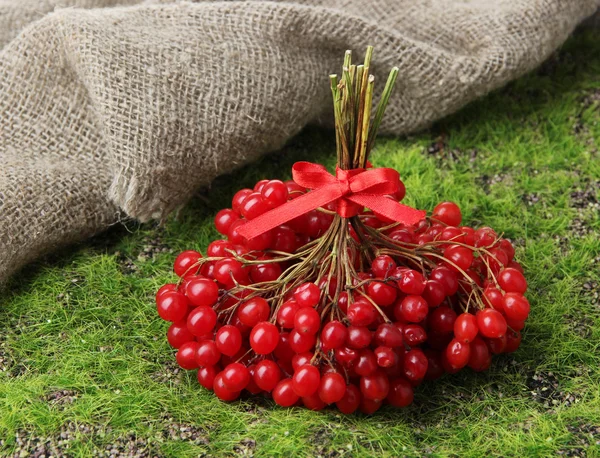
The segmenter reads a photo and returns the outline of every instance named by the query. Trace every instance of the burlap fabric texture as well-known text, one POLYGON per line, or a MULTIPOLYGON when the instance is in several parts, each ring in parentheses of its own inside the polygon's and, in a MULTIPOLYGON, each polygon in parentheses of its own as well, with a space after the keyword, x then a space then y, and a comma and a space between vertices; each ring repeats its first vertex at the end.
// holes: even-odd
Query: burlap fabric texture
POLYGON ((354 49, 358 58, 368 44, 375 45, 374 71, 381 86, 391 66, 400 66, 399 80, 382 131, 400 134, 418 129, 534 68, 562 43, 576 26, 598 8, 600 0, 322 0, 174 3, 109 0, 1 0, 0 15, 0 283, 21 266, 48 251, 99 232, 126 215, 143 221, 163 217, 214 177, 277 148, 307 124, 331 117, 328 73, 336 72, 345 49, 354 49))

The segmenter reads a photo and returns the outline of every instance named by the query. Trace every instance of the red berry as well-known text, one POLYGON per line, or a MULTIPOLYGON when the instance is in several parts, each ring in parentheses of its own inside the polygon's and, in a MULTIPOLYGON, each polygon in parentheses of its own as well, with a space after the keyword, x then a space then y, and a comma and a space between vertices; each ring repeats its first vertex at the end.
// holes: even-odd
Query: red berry
POLYGON ((225 325, 218 330, 215 337, 216 346, 221 353, 228 356, 233 356, 241 349, 242 343, 242 336, 238 328, 232 325, 225 325))
POLYGON ((238 398, 241 392, 237 391, 232 391, 228 389, 225 385, 223 378, 224 371, 216 375, 213 385, 213 389, 216 396, 223 401, 229 402, 234 400, 238 398))
POLYGON ((242 216, 248 220, 253 219, 261 215, 266 212, 270 209, 269 205, 265 202, 260 192, 253 192, 246 197, 242 203, 240 210, 242 216))
POLYGON ((377 365, 381 367, 386 368, 392 367, 396 365, 398 361, 398 356, 390 347, 380 346, 375 349, 374 351, 377 361, 377 365))
POLYGON ((462 219, 462 215, 459 206, 452 202, 442 202, 435 207, 433 213, 431 217, 446 224, 450 226, 459 226, 462 219))
POLYGON ((187 321, 187 326, 190 332, 196 336, 201 336, 210 332, 215 328, 217 321, 217 314, 211 307, 205 306, 200 306, 193 309, 188 316, 187 321))
POLYGON ((446 292, 443 284, 436 280, 430 280, 426 282, 426 284, 422 296, 426 301, 431 308, 439 306, 443 302, 446 297, 446 292))
POLYGON ((221 358, 221 354, 217 347, 215 342, 211 340, 205 340, 207 341, 200 342, 197 348, 195 357, 197 364, 201 367, 214 366, 219 362, 221 358))
POLYGON ((237 311, 237 315, 242 323, 247 326, 253 327, 260 322, 268 320, 270 313, 270 307, 267 301, 261 297, 255 297, 250 299, 239 307, 237 311))
POLYGON ((222 375, 223 385, 229 390, 233 392, 244 390, 250 381, 250 375, 248 369, 243 364, 237 363, 231 363, 223 369, 222 375))
POLYGON ((326 324, 323 328, 321 334, 321 342, 324 348, 328 349, 334 349, 342 347, 346 341, 348 334, 348 328, 338 321, 334 320, 326 324))
POLYGON ((361 402, 362 397, 359 388, 354 385, 347 385, 344 395, 340 401, 336 402, 336 407, 343 413, 347 415, 351 414, 357 410, 361 402))
POLYGON ((295 300, 288 300, 280 307, 277 316, 277 322, 282 328, 286 329, 290 329, 294 327, 294 321, 295 315, 300 308, 300 307, 295 300))
POLYGON ((411 295, 404 298, 400 305, 398 313, 396 313, 396 308, 394 312, 396 319, 403 320, 410 322, 417 323, 423 321, 429 312, 429 308, 427 302, 421 296, 411 295))
POLYGON ((414 397, 414 393, 412 385, 406 380, 402 378, 398 378, 390 382, 389 392, 387 397, 387 401, 393 406, 398 408, 405 407, 409 405, 413 402, 414 397))
POLYGON ((219 233, 223 235, 227 235, 232 224, 239 219, 239 215, 231 209, 223 209, 218 212, 215 217, 214 221, 215 227, 219 233))
POLYGON ((254 381, 259 388, 267 392, 271 392, 281 379, 281 371, 278 365, 274 361, 268 360, 263 360, 256 364, 253 376, 254 381))
POLYGON ((321 292, 317 285, 313 283, 308 282, 303 284, 296 288, 294 294, 294 298, 300 307, 315 307, 319 302, 321 292))
POLYGON ((193 250, 189 250, 183 252, 178 255, 174 263, 174 271, 180 278, 187 274, 195 273, 195 269, 193 267, 198 261, 201 257, 201 254, 193 250))
POLYGON ((176 355, 176 360, 180 367, 184 369, 189 370, 194 369, 198 367, 195 357, 198 346, 198 342, 193 341, 182 344, 176 355))
POLYGON ((348 319, 353 326, 367 326, 374 322, 377 317, 377 311, 371 303, 364 301, 360 300, 348 306, 347 315, 348 319))
POLYGON ((236 282, 240 284, 248 284, 248 276, 241 263, 235 259, 229 258, 225 258, 216 262, 215 267, 214 276, 217 281, 227 288, 230 289, 234 287, 236 282))
POLYGON ((440 335, 446 335, 451 334, 454 330, 454 326, 457 316, 455 312, 447 306, 444 305, 437 308, 432 311, 428 318, 429 329, 432 333, 436 333, 440 335))
POLYGON ((415 347, 420 345, 424 343, 427 339, 427 334, 425 330, 422 326, 415 324, 408 324, 403 326, 403 335, 404 341, 407 345, 411 347, 415 347))
POLYGON ((289 344, 291 349, 296 353, 303 353, 312 350, 315 345, 316 340, 316 336, 312 334, 302 334, 298 332, 295 329, 291 331, 289 336, 290 340, 289 344))
POLYGON ((305 352, 303 353, 295 354, 292 358, 292 368, 295 370, 301 366, 305 365, 306 364, 310 364, 311 361, 314 356, 314 353, 310 352, 305 352))
POLYGON ((374 334, 375 343, 379 346, 383 346, 392 348, 399 347, 403 344, 403 338, 402 333, 395 325, 386 323, 378 326, 378 327, 374 334))
POLYGON ((370 282, 367 288, 367 292, 370 297, 377 305, 382 306, 388 306, 394 303, 396 299, 397 295, 397 289, 391 285, 386 283, 376 281, 376 282, 370 282))
POLYGON ((518 270, 513 268, 508 267, 503 269, 498 276, 498 282, 500 286, 504 291, 514 293, 518 293, 523 294, 527 289, 527 283, 522 273, 518 270))
POLYGON ((440 354, 434 350, 428 349, 424 351, 424 352, 428 360, 428 366, 425 378, 427 380, 435 380, 441 377, 445 372, 442 362, 442 359, 440 354))
POLYGON ((187 329, 187 320, 183 320, 172 324, 169 328, 167 332, 167 338, 170 345, 174 348, 180 348, 184 343, 192 341, 195 339, 194 335, 187 329))
POLYGON ((185 291, 190 303, 195 306, 205 306, 212 307, 217 302, 219 291, 217 284, 212 280, 200 277, 190 279, 186 284, 185 291))
POLYGON ((521 336, 520 332, 516 331, 508 331, 506 337, 507 335, 507 339, 506 346, 504 352, 507 353, 511 353, 517 350, 520 345, 521 341, 521 336))
POLYGON ((167 291, 156 298, 158 315, 165 321, 179 322, 186 317, 188 310, 188 301, 184 295, 178 292, 172 291, 167 291))
POLYGON ((366 399, 363 396, 360 403, 359 408, 362 413, 366 415, 371 415, 377 411, 382 405, 382 401, 378 401, 366 399))
POLYGON ((470 345, 470 355, 468 365, 471 369, 477 372, 483 371, 488 369, 491 363, 491 356, 487 346, 481 338, 477 337, 470 345))
POLYGON ((299 397, 310 396, 318 390, 320 382, 320 373, 318 368, 309 364, 307 364, 298 368, 295 372, 293 378, 293 390, 299 397))
POLYGON ((155 298, 156 300, 163 294, 170 291, 177 291, 177 285, 173 283, 168 283, 164 285, 156 292, 155 298))
POLYGON ((399 288, 402 292, 406 294, 419 296, 425 291, 426 281, 423 275, 419 272, 411 269, 407 269, 402 272, 402 276, 400 278, 397 282, 399 288))
POLYGON ((377 363, 377 359, 373 351, 367 349, 359 350, 358 357, 354 363, 354 369, 356 373, 361 376, 369 375, 376 371, 378 367, 377 363))
POLYGON ((236 213, 241 214, 240 210, 243 202, 246 198, 249 195, 254 191, 246 188, 239 191, 235 194, 232 200, 232 208, 236 213))
POLYGON ((403 372, 405 377, 414 382, 422 380, 425 376, 427 372, 428 360, 423 351, 417 348, 414 348, 405 353, 403 364, 403 372))
POLYGON ((519 293, 507 292, 504 297, 503 309, 507 317, 512 320, 522 321, 526 320, 529 314, 530 310, 530 305, 528 301, 522 294, 519 293))
POLYGON ((320 317, 318 313, 314 308, 310 307, 303 307, 298 310, 295 315, 294 320, 294 329, 298 332, 302 334, 308 334, 315 335, 319 331, 321 322, 320 317))
POLYGON ((443 285, 445 290, 446 296, 451 296, 455 294, 458 290, 458 277, 456 272, 444 266, 440 266, 435 268, 431 271, 430 278, 431 280, 435 280, 439 282, 443 285))
POLYGON ((326 404, 331 404, 336 403, 342 400, 346 392, 346 383, 343 377, 339 373, 333 372, 325 373, 321 378, 318 390, 318 394, 321 400, 326 404))
POLYGON ((278 180, 271 180, 264 184, 260 192, 264 201, 270 208, 274 208, 279 206, 287 202, 288 196, 288 190, 286 186, 282 181, 278 180))
POLYGON ((220 370, 218 367, 212 366, 200 367, 197 374, 197 379, 202 386, 207 389, 212 390, 216 376, 220 370))
POLYGON ((291 378, 287 378, 280 381, 272 391, 272 396, 275 403, 283 407, 290 407, 297 403, 299 399, 299 397, 295 392, 293 388, 293 383, 291 378))
POLYGON ((358 350, 346 347, 335 349, 334 354, 337 361, 344 366, 350 366, 358 357, 358 350))
POLYGON ((450 268, 457 268, 466 271, 470 267, 473 262, 474 258, 472 250, 466 247, 458 245, 452 245, 445 249, 444 253, 444 257, 449 260, 448 264, 450 268))
POLYGON ((503 316, 497 311, 493 309, 485 309, 477 312, 476 316, 478 328, 483 336, 490 338, 496 338, 505 334, 507 330, 507 323, 503 316))
POLYGON ((486 338, 486 343, 490 350, 494 354, 499 354, 503 353, 506 347, 507 343, 507 339, 506 334, 497 338, 486 338))
POLYGON ((454 333, 457 340, 462 342, 469 343, 473 341, 477 335, 479 331, 477 324, 477 320, 475 316, 469 313, 463 313, 459 315, 454 323, 454 333))
POLYGON ((468 343, 462 342, 456 339, 453 339, 448 346, 446 350, 446 358, 449 364, 455 369, 459 369, 465 367, 469 361, 470 353, 470 347, 468 343))
POLYGON ((396 268, 396 264, 394 260, 390 256, 386 255, 382 255, 376 257, 373 261, 371 266, 371 270, 374 276, 380 278, 387 278, 390 273, 396 268))
POLYGON ((491 286, 489 286, 484 289, 483 293, 483 297, 485 301, 490 307, 499 311, 503 311, 504 305, 504 298, 500 290, 491 286))
POLYGON ((249 340, 251 346, 255 353, 260 354, 269 354, 275 350, 279 341, 279 332, 274 324, 264 321, 254 326, 251 332, 249 340))
POLYGON ((372 337, 370 331, 365 327, 350 326, 348 329, 347 346, 354 349, 360 349, 368 347, 371 342, 372 337))
POLYGON ((382 401, 388 396, 390 385, 387 375, 382 370, 377 370, 369 375, 361 377, 360 382, 360 387, 363 398, 375 401, 382 401))
POLYGON ((267 263, 261 264, 253 265, 250 269, 249 275, 253 283, 258 283, 269 282, 274 281, 278 279, 282 272, 280 265, 277 263, 267 263))

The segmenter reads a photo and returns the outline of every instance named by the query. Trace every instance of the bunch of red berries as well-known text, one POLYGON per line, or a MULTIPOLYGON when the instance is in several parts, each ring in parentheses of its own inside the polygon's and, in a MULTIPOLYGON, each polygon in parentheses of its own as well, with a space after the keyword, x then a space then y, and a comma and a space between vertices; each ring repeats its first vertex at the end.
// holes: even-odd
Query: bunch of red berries
POLYGON ((314 251, 337 218, 325 209, 315 210, 248 243, 235 232, 242 223, 307 192, 293 181, 262 180, 252 189, 241 190, 234 196, 231 209, 222 210, 216 215, 215 226, 227 239, 211 242, 204 259, 197 251, 185 251, 176 258, 174 269, 181 282, 163 286, 155 296, 160 317, 173 322, 167 334, 170 345, 178 349, 177 360, 183 369, 198 369, 198 381, 224 401, 236 400, 244 389, 253 394, 268 393, 281 406, 303 405, 316 411, 335 403, 340 411, 374 413, 384 402, 401 408, 413 402, 413 389, 422 382, 469 367, 476 372, 489 368, 492 354, 515 351, 521 342, 520 332, 529 313, 529 304, 523 294, 528 287, 519 264, 513 260, 514 250, 510 242, 501 238, 490 228, 477 229, 461 225, 459 206, 447 201, 436 206, 432 216, 415 226, 392 224, 366 210, 358 217, 364 236, 378 248, 370 264, 361 266, 360 239, 350 224, 344 220, 354 247, 347 248, 353 281, 338 289, 339 281, 325 257, 305 278, 295 271, 314 251), (388 243, 378 246, 375 235, 388 243))
POLYGON ((493 354, 516 351, 521 341, 520 332, 531 308, 524 295, 527 284, 510 242, 488 227, 477 229, 460 225, 462 217, 457 205, 448 201, 438 205, 428 219, 425 213, 400 204, 406 191, 395 169, 372 169, 367 160, 399 70, 393 68, 374 116, 371 110, 374 77, 368 73, 373 48, 367 49, 364 65, 352 65, 350 51, 345 54, 342 79, 330 75, 335 115, 338 166, 334 177, 318 164, 297 163, 293 170, 295 181, 260 180, 253 189, 242 189, 234 195, 231 209, 220 210, 215 219, 216 230, 227 238, 210 243, 205 257, 193 250, 178 255, 174 267, 179 283, 164 285, 156 295, 158 314, 172 324, 167 333, 169 343, 177 350, 176 360, 183 369, 198 369, 198 382, 227 402, 238 398, 243 391, 268 395, 280 406, 302 405, 316 411, 334 403, 340 411, 374 413, 384 402, 400 408, 413 402, 413 390, 419 384, 468 367, 477 372, 489 368, 493 354))

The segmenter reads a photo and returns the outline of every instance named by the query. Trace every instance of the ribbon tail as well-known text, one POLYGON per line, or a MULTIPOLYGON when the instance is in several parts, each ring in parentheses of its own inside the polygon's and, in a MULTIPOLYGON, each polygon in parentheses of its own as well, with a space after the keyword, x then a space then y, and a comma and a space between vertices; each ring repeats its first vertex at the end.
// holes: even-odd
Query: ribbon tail
POLYGON ((347 199, 370 209, 375 213, 386 217, 394 221, 409 225, 415 225, 426 217, 426 212, 422 210, 418 210, 390 199, 377 195, 362 195, 358 194, 347 197, 347 199))
POLYGON ((238 232, 241 236, 247 239, 251 239, 264 233, 295 218, 338 199, 342 195, 337 184, 334 184, 320 188, 288 202, 261 215, 251 220, 239 227, 238 232))

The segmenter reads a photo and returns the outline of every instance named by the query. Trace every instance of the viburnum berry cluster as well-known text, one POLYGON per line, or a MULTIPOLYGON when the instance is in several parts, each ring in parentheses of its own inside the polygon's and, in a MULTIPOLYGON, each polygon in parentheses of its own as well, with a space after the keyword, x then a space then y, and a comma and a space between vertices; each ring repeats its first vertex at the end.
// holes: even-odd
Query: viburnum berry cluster
POLYGON ((433 380, 468 367, 477 372, 489 368, 492 355, 516 351, 530 307, 524 294, 528 286, 511 243, 488 227, 476 229, 461 225, 462 217, 459 207, 451 202, 440 202, 429 217, 417 217, 398 203, 405 195, 404 185, 385 169, 372 169, 367 159, 398 71, 393 69, 371 124, 372 77, 368 74, 371 52, 369 47, 364 65, 352 66, 347 52, 342 81, 331 75, 338 146, 338 173, 330 178, 312 163, 295 168, 295 181, 261 180, 251 189, 242 189, 234 195, 231 208, 217 212, 214 227, 226 238, 211 242, 204 257, 197 251, 185 251, 175 259, 174 270, 180 281, 162 286, 155 296, 160 318, 172 322, 166 335, 171 346, 177 349, 176 360, 183 369, 197 369, 198 382, 225 402, 237 399, 244 392, 270 395, 277 404, 285 407, 301 405, 316 411, 334 404, 346 415, 356 411, 372 414, 385 403, 401 408, 413 402, 413 389, 425 380, 433 380), (391 185, 365 184, 367 176, 389 179, 391 185), (385 188, 386 194, 375 199, 372 194, 385 188), (371 210, 361 204, 372 201, 371 210), (311 202, 316 206, 305 212, 311 202))

